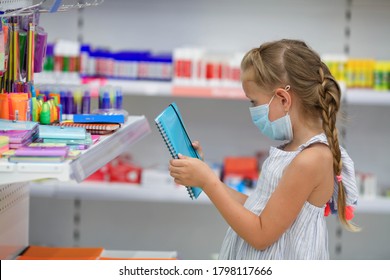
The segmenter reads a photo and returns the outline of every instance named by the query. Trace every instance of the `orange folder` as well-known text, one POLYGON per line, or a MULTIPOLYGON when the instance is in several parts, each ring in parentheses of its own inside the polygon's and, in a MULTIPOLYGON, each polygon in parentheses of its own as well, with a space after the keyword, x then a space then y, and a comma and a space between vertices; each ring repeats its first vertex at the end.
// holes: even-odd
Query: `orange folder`
POLYGON ((21 255, 16 259, 21 260, 95 260, 99 258, 104 248, 96 247, 97 248, 60 247, 31 246, 21 255))

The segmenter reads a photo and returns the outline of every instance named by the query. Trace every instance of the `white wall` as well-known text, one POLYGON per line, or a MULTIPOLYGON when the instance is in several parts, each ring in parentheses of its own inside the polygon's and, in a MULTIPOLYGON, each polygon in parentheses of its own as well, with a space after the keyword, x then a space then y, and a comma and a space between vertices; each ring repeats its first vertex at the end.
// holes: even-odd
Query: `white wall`
MULTIPOLYGON (((287 0, 265 1, 248 0, 244 1, 222 0, 181 1, 177 0, 161 1, 154 0, 144 1, 106 0, 101 6, 83 10, 84 30, 77 30, 78 12, 41 16, 41 24, 49 33, 49 40, 60 38, 76 40, 79 31, 83 34, 84 41, 95 46, 106 46, 112 49, 150 49, 160 51, 171 50, 176 47, 185 45, 198 46, 219 50, 246 50, 265 41, 286 37, 303 39, 320 53, 343 53, 345 43, 350 43, 350 56, 389 59, 390 40, 387 35, 390 24, 390 1, 380 0, 352 0, 351 36, 348 41, 344 35, 346 23, 345 14, 347 1, 330 0, 332 1, 287 0)), ((82 245, 100 244, 113 249, 163 249, 171 245, 185 258, 207 258, 218 250, 226 227, 211 205, 200 210, 188 205, 167 205, 140 203, 89 201, 83 204, 87 223, 83 225, 82 245), (186 216, 195 211, 201 213, 203 219, 178 225, 180 234, 171 220, 175 208, 186 216), (141 235, 146 230, 159 232, 164 224, 168 225, 176 239, 174 243, 166 229, 162 231, 169 245, 163 246, 153 244, 153 234, 141 235), (154 215, 151 219, 160 221, 154 229, 144 218, 149 217, 148 208, 153 209, 154 215), (198 247, 197 239, 209 240, 209 245, 198 247), (131 219, 110 219, 128 212, 131 219), (200 221, 204 230, 200 232, 196 230, 200 221), (134 235, 145 239, 133 239, 134 235)), ((206 152, 207 159, 221 161, 225 155, 250 155, 273 144, 259 133, 250 121, 248 109, 249 103, 245 101, 141 96, 127 96, 124 101, 130 114, 145 114, 152 125, 152 133, 141 142, 129 148, 136 161, 145 166, 167 162, 169 156, 153 124, 153 118, 174 99, 179 105, 192 137, 201 141, 206 152)), ((390 186, 390 151, 387 146, 390 141, 390 109, 386 106, 347 105, 348 117, 345 143, 357 169, 377 173, 381 186, 390 186)), ((389 220, 389 216, 357 214, 358 223, 367 230, 350 238, 341 238, 346 251, 343 255, 332 251, 332 258, 389 258, 388 240, 385 234, 390 231, 389 223, 381 223, 382 219, 389 220), (372 234, 378 231, 383 233, 379 237, 372 234)), ((52 223, 62 227, 56 220, 72 221, 72 202, 63 202, 70 208, 61 214, 49 210, 55 203, 34 197, 31 201, 31 241, 35 243, 68 244, 72 242, 72 236, 64 236, 43 230, 52 223), (42 205, 49 207, 43 210, 42 205)), ((334 235, 337 226, 330 222, 332 246, 341 240, 334 235)))

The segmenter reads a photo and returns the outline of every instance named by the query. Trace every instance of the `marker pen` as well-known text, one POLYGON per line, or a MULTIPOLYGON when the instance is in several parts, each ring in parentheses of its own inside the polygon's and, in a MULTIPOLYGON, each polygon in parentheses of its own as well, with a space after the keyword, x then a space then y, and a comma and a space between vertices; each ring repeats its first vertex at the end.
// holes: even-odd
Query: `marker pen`
POLYGON ((49 106, 48 102, 44 102, 42 106, 42 109, 40 115, 40 123, 43 124, 50 124, 50 104, 49 106))
POLYGON ((83 97, 82 97, 81 114, 90 114, 90 95, 88 91, 85 91, 83 97))

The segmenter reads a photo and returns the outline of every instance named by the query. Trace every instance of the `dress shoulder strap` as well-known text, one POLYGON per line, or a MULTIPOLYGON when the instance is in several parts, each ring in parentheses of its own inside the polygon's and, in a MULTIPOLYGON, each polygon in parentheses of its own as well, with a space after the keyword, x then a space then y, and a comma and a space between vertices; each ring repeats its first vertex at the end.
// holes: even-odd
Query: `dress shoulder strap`
POLYGON ((320 143, 328 145, 328 142, 325 134, 323 133, 316 135, 310 139, 305 143, 299 146, 298 150, 301 151, 306 148, 313 144, 318 143, 320 143))

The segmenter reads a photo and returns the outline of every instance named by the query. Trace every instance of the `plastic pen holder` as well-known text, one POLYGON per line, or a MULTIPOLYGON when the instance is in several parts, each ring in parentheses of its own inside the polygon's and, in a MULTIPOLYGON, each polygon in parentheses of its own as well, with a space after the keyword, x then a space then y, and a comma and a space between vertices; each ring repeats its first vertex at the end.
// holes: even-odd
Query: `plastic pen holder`
POLYGON ((10 108, 9 113, 9 120, 18 121, 25 121, 29 120, 30 110, 30 103, 28 99, 26 100, 13 100, 10 105, 9 108, 10 108))

